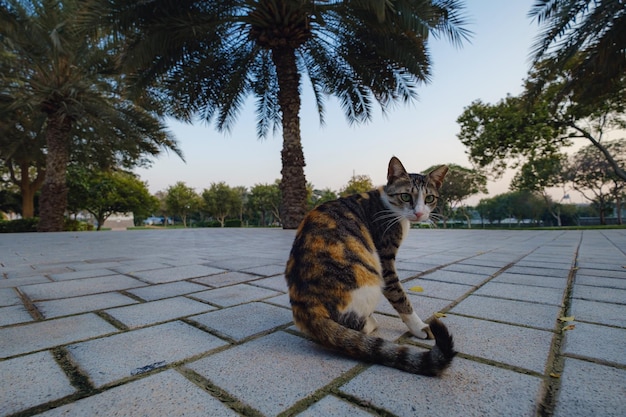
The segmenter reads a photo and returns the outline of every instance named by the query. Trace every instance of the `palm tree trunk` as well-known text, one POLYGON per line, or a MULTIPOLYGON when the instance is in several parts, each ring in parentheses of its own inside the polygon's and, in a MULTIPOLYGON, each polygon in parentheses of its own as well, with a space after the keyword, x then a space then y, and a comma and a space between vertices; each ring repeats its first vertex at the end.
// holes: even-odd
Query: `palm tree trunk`
POLYGON ((285 47, 272 49, 272 58, 276 68, 279 87, 278 100, 282 115, 283 141, 283 148, 281 154, 282 164, 280 189, 282 194, 282 203, 281 218, 284 229, 296 229, 306 214, 306 181, 304 171, 305 163, 301 140, 299 113, 301 104, 299 86, 300 76, 296 63, 295 52, 292 48, 285 47))
POLYGON ((63 230, 64 220, 64 214, 67 204, 67 196, 66 173, 69 160, 69 138, 71 126, 71 120, 67 117, 60 116, 56 114, 50 114, 47 121, 46 136, 47 151, 46 164, 46 176, 41 190, 40 207, 40 221, 38 227, 38 232, 54 232, 63 230))

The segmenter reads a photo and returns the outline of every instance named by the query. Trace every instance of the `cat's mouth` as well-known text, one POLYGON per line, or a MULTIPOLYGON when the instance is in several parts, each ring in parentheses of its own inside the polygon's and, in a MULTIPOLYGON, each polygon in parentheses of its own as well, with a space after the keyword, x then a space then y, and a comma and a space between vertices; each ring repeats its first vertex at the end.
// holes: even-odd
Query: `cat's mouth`
POLYGON ((425 213, 419 212, 415 213, 411 213, 413 214, 409 217, 409 221, 417 223, 418 222, 422 222, 428 220, 429 215, 425 213))

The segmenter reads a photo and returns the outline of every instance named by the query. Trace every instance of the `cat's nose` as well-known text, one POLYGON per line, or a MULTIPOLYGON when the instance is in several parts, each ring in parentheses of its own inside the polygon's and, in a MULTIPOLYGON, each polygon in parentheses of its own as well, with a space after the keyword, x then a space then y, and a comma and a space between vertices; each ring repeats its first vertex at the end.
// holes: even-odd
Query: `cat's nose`
POLYGON ((417 219, 417 221, 422 221, 424 216, 424 213, 422 212, 416 212, 414 213, 417 219))

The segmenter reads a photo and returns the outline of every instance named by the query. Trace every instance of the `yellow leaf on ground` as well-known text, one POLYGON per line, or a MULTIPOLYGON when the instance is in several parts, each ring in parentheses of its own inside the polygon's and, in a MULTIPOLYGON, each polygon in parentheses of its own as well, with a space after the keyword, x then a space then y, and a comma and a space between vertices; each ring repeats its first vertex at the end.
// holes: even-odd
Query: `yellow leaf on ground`
POLYGON ((423 287, 419 286, 414 286, 408 289, 411 291, 418 292, 422 292, 424 291, 423 287))
POLYGON ((575 317, 573 316, 569 316, 565 317, 561 317, 558 319, 562 322, 569 322, 574 321, 575 317))
POLYGON ((553 378, 560 378, 561 375, 558 373, 550 373, 549 376, 553 378))
POLYGON ((433 315, 437 318, 447 317, 448 316, 444 313, 440 312, 437 312, 433 315))
POLYGON ((575 325, 574 324, 570 324, 562 328, 563 333, 565 331, 573 330, 575 327, 575 325))

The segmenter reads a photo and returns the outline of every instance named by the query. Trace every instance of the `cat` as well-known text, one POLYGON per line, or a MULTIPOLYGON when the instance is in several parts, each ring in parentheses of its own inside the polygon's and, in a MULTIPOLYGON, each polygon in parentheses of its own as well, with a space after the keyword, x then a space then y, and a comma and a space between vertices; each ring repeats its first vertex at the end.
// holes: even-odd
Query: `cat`
POLYGON ((415 312, 402 287, 395 269, 396 253, 412 222, 426 221, 436 205, 439 189, 449 168, 442 166, 425 175, 408 173, 398 158, 392 157, 388 166, 387 185, 374 190, 324 203, 308 213, 298 228, 285 271, 294 321, 299 328, 319 343, 358 359, 393 367, 413 373, 437 377, 449 365, 456 354, 452 337, 443 323, 436 319, 426 325, 415 312), (382 293, 386 296, 413 335, 423 339, 434 338, 437 344, 429 351, 423 352, 413 347, 397 344, 368 334, 378 328, 373 314, 382 293))

